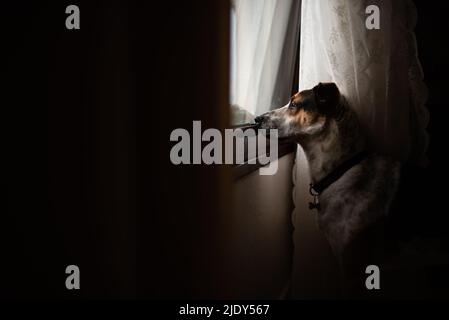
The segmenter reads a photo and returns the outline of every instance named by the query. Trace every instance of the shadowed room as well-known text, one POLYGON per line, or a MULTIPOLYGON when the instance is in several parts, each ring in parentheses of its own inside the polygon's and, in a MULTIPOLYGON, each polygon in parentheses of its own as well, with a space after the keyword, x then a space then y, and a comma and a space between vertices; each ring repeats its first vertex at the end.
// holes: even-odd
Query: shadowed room
POLYGON ((448 66, 449 46, 444 37, 449 31, 443 3, 406 0, 332 0, 231 0, 145 3, 140 1, 79 1, 81 20, 79 31, 65 28, 67 2, 7 2, 3 6, 0 28, 6 54, 4 103, 6 212, 1 233, 1 297, 21 299, 82 299, 230 300, 367 299, 447 298, 449 285, 449 219, 445 210, 447 100, 444 87, 448 66), (196 140, 195 123, 201 123, 201 132, 238 132, 228 147, 224 137, 206 164, 203 151, 212 138, 196 140), (80 290, 66 290, 66 266, 77 265, 81 273, 80 290), (369 264, 380 267, 380 288, 368 289, 369 264), (173 163, 173 149, 184 132, 189 151, 173 163), (263 135, 263 152, 257 142, 266 130, 276 130, 276 142, 263 135), (263 174, 268 162, 275 168, 273 174, 263 174), (354 180, 338 184, 355 171, 354 180), (332 149, 338 139, 348 139, 332 149), (340 212, 353 216, 344 220, 340 212))

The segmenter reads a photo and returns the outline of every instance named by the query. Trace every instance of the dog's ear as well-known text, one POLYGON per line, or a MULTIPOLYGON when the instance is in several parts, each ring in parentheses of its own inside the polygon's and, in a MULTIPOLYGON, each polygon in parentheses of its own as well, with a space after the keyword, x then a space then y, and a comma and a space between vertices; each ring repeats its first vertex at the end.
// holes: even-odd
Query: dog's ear
POLYGON ((335 83, 320 83, 313 88, 318 110, 325 114, 332 114, 336 112, 336 108, 339 103, 340 99, 340 93, 338 88, 335 83))

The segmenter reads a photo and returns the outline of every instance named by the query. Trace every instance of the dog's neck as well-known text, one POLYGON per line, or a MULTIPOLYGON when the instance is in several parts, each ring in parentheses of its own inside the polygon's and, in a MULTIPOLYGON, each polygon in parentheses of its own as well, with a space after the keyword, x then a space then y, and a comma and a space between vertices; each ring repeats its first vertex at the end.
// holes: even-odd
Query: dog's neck
POLYGON ((360 128, 357 116, 354 111, 349 108, 342 98, 341 108, 343 109, 338 119, 332 118, 327 120, 324 130, 318 137, 301 139, 300 143, 303 148, 309 163, 311 178, 313 183, 317 183, 322 179, 329 174, 339 165, 361 151, 365 148, 365 140, 360 128))

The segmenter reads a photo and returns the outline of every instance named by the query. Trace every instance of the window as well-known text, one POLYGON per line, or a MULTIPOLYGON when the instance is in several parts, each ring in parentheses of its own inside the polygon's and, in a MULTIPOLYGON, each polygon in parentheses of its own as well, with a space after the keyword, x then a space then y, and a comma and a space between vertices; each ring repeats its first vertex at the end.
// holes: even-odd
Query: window
POLYGON ((231 7, 231 49, 230 94, 232 125, 240 125, 251 122, 255 116, 280 107, 288 103, 292 90, 298 88, 294 83, 298 78, 298 52, 300 17, 300 0, 233 0, 231 7))

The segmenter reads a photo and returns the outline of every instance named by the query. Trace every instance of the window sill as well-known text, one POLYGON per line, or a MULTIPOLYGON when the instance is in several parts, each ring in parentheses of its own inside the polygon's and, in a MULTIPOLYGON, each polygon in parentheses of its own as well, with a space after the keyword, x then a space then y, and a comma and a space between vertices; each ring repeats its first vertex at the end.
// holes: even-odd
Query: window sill
MULTIPOLYGON (((249 160, 246 160, 243 164, 234 165, 232 169, 232 175, 234 181, 238 180, 262 167, 258 160, 259 155, 256 159, 256 163, 249 163, 249 160)), ((286 155, 296 151, 297 147, 296 143, 281 141, 283 140, 279 140, 278 151, 278 156, 276 160, 278 160, 286 155)), ((243 130, 251 129, 255 129, 254 125, 248 124, 241 124, 243 125, 233 126, 234 129, 238 128, 243 130)))

